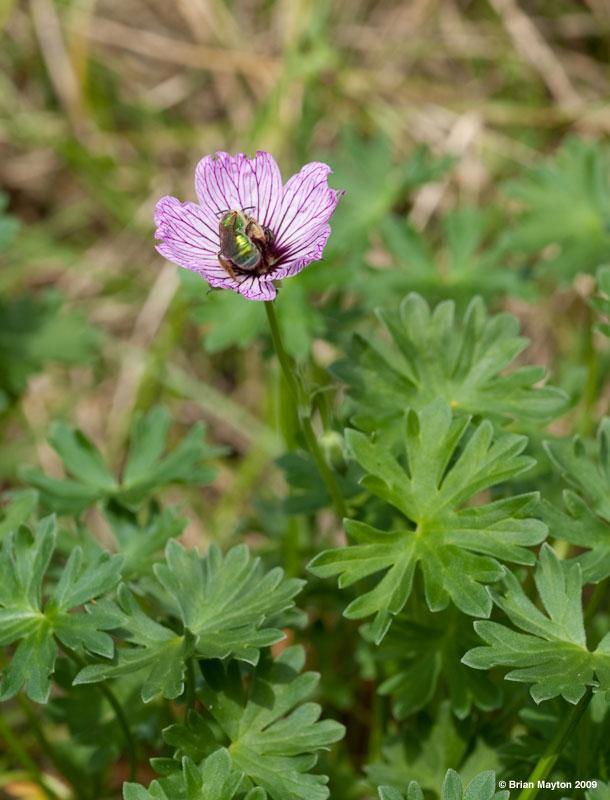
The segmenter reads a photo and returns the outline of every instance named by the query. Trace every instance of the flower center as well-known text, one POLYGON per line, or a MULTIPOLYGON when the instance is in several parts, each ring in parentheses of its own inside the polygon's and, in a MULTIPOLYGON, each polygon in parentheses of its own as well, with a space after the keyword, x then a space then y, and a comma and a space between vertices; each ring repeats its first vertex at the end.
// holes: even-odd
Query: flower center
POLYGON ((224 212, 219 222, 219 228, 220 250, 218 254, 218 260, 222 267, 235 279, 239 276, 259 276, 269 274, 277 264, 277 255, 273 248, 274 239, 273 234, 268 227, 260 225, 256 219, 248 214, 243 209, 224 212))

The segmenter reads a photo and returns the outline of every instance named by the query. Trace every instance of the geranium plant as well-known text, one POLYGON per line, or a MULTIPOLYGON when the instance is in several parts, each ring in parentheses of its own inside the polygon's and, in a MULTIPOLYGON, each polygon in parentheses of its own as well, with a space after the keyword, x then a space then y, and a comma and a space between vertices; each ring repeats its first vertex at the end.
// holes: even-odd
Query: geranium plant
MULTIPOLYGON (((213 444, 202 423, 178 436, 168 408, 155 405, 134 417, 127 451, 115 459, 69 422, 54 423, 47 438, 63 468, 63 476, 32 467, 22 470, 23 486, 5 494, 0 520, 0 643, 2 650, 0 737, 42 797, 88 800, 374 800, 505 800, 511 794, 530 800, 554 780, 572 783, 573 797, 586 791, 590 800, 607 797, 610 664, 607 589, 610 578, 610 420, 601 418, 596 443, 589 437, 589 420, 578 418, 578 395, 549 384, 545 368, 531 364, 519 321, 509 312, 490 310, 482 298, 430 300, 413 291, 399 298, 391 287, 376 318, 354 286, 344 291, 334 309, 341 324, 355 308, 355 337, 338 334, 325 364, 290 346, 290 315, 280 315, 285 282, 323 258, 342 191, 329 186, 330 167, 318 161, 305 166, 284 184, 273 156, 260 150, 253 159, 221 153, 203 158, 196 170, 197 203, 163 196, 155 210, 158 253, 204 279, 199 288, 233 292, 239 304, 266 305, 270 361, 277 359, 281 445, 275 463, 254 461, 256 490, 242 523, 204 543, 181 539, 189 515, 213 513, 218 494, 205 493, 206 510, 183 503, 192 489, 207 491, 233 454, 213 444), (14 720, 24 717, 36 741, 23 742, 14 720), (167 502, 168 492, 182 491, 180 507, 167 502)), ((511 192, 523 202, 513 246, 531 253, 552 244, 545 192, 580 176, 590 148, 572 143, 551 167, 514 182, 511 192)), ((562 231, 561 281, 574 258, 579 227, 562 231)), ((594 310, 607 313, 608 276, 602 271, 594 310)), ((586 250, 592 265, 608 242, 597 225, 595 244, 586 250)), ((607 323, 595 317, 588 322, 607 334, 607 323)), ((501 261, 505 241, 485 264, 501 261)), ((456 216, 447 228, 457 248, 456 216)), ((344 269, 337 255, 325 270, 344 269)), ((595 214, 606 209, 598 196, 595 214)), ((401 227, 397 217, 385 231, 401 227)))

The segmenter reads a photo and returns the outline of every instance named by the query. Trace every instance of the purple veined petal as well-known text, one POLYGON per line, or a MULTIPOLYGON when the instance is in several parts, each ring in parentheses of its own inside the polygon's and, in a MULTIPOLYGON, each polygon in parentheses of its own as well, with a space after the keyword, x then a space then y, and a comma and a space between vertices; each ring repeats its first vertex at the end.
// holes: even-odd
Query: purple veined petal
POLYGON ((332 172, 329 166, 320 162, 313 162, 304 166, 299 173, 291 177, 284 188, 282 202, 272 228, 278 248, 288 259, 304 258, 304 254, 313 240, 317 239, 332 215, 343 193, 328 187, 328 175, 332 172))
POLYGON ((250 300, 267 301, 276 297, 275 280, 297 274, 310 263, 321 258, 330 233, 329 220, 344 192, 328 187, 328 175, 332 172, 326 164, 315 162, 306 165, 283 186, 278 166, 270 154, 259 150, 253 160, 241 153, 234 156, 222 152, 201 159, 196 170, 196 188, 200 204, 183 203, 172 197, 161 198, 156 209, 158 252, 171 261, 199 274, 212 286, 234 290, 250 300), (254 217, 260 225, 269 228, 273 238, 268 239, 260 274, 242 273, 234 266, 235 278, 220 264, 218 256, 220 248, 219 222, 222 211, 242 210, 254 217))
POLYGON ((271 277, 248 276, 239 282, 237 291, 245 297, 251 300, 260 301, 269 301, 275 299, 277 292, 276 288, 271 277))
POLYGON ((157 251, 166 258, 182 267, 199 274, 207 280, 211 286, 237 289, 237 282, 231 278, 219 263, 217 255, 219 247, 218 232, 211 229, 208 216, 200 206, 188 202, 182 203, 175 197, 165 196, 158 201, 155 211, 155 221, 157 225, 155 238, 162 241, 156 246, 157 251))
POLYGON ((282 259, 281 266, 274 270, 273 275, 274 279, 280 279, 296 275, 312 262, 319 261, 322 257, 324 249, 331 232, 330 225, 326 224, 319 228, 317 233, 307 241, 306 247, 302 242, 293 252, 289 251, 282 259))
POLYGON ((257 151, 255 158, 249 159, 243 153, 232 156, 222 151, 213 156, 206 156, 197 164, 195 181, 197 194, 201 205, 207 208, 217 220, 223 211, 234 210, 245 210, 261 224, 271 226, 282 196, 282 184, 279 168, 271 155, 263 151, 257 151))

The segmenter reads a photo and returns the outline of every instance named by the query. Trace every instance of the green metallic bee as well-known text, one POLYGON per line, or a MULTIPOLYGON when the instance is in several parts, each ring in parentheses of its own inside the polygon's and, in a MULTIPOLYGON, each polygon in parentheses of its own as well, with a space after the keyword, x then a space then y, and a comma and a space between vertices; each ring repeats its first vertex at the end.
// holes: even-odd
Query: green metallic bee
POLYGON ((252 217, 241 211, 229 211, 224 213, 219 222, 220 250, 218 254, 218 259, 220 264, 235 281, 239 275, 263 275, 269 272, 274 262, 272 250, 273 234, 266 226, 262 226, 252 217))

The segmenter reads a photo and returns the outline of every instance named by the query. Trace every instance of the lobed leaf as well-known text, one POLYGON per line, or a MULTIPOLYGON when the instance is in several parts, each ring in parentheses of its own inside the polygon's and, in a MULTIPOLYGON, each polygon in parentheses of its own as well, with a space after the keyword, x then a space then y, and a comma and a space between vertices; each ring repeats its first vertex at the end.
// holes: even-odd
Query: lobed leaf
POLYGON ((209 448, 204 442, 204 427, 196 424, 181 442, 170 452, 164 455, 169 427, 169 412, 164 407, 155 407, 148 414, 137 417, 132 429, 130 449, 124 471, 120 480, 111 473, 97 447, 81 432, 63 423, 56 423, 51 429, 49 442, 62 459, 69 478, 55 479, 33 469, 24 470, 24 478, 40 492, 41 503, 53 511, 64 514, 76 514, 99 502, 113 502, 132 510, 138 508, 146 498, 158 488, 173 484, 205 485, 213 479, 215 472, 206 462, 220 451, 209 448))
MULTIPOLYGON (((233 800, 236 796, 237 791, 242 779, 242 774, 233 767, 230 755, 226 749, 219 749, 198 765, 188 758, 182 759, 180 772, 168 779, 160 782, 155 780, 147 790, 139 784, 127 783, 123 786, 123 800, 200 800, 205 797, 205 800, 233 800)), ((249 793, 243 800, 265 800, 265 796, 249 793)))
POLYGON ((539 269, 554 275, 559 282, 571 281, 577 273, 594 270, 607 261, 610 250, 610 192, 607 181, 608 167, 608 149, 598 143, 571 137, 556 154, 544 164, 535 166, 520 178, 509 183, 506 188, 509 195, 520 202, 522 211, 506 236, 506 245, 510 250, 527 256, 540 255, 539 269))
POLYGON ((540 610, 527 596, 516 578, 510 574, 505 575, 507 591, 505 596, 496 598, 497 603, 518 630, 490 621, 477 621, 474 628, 486 644, 468 651, 462 660, 465 664, 476 669, 489 669, 499 666, 514 668, 506 674, 507 679, 531 684, 530 693, 536 703, 559 696, 572 703, 578 703, 588 686, 597 686, 604 691, 610 690, 610 634, 605 635, 594 652, 587 648, 581 599, 582 589, 581 565, 572 561, 561 561, 549 545, 542 546, 535 576, 535 582, 544 611, 540 610))
MULTIPOLYGON (((496 777, 494 772, 490 770, 478 774, 464 787, 461 778, 455 770, 449 769, 446 774, 440 794, 441 800, 508 800, 509 791, 496 791, 496 777)), ((408 784, 406 795, 392 787, 379 787, 379 800, 423 800, 424 795, 420 786, 415 780, 408 784)))
POLYGON ((353 420, 357 427, 366 431, 382 429, 398 437, 409 407, 418 411, 439 397, 457 413, 474 414, 502 422, 509 420, 548 421, 566 409, 567 397, 562 390, 547 386, 539 388, 535 385, 545 376, 543 368, 527 366, 505 371, 528 344, 527 340, 519 336, 519 322, 514 316, 503 314, 489 317, 480 298, 471 300, 462 322, 456 321, 454 302, 444 301, 431 310, 421 295, 409 294, 402 302, 397 313, 381 313, 380 317, 391 338, 389 345, 372 338, 356 338, 350 358, 335 365, 334 370, 348 385, 354 413, 353 420))
POLYGON ((223 743, 228 747, 233 765, 245 775, 245 787, 263 789, 271 800, 325 800, 329 795, 326 776, 309 772, 316 765, 317 753, 342 738, 344 730, 343 726, 331 720, 320 721, 321 706, 307 701, 317 685, 320 676, 311 672, 301 673, 306 656, 302 647, 294 646, 284 650, 274 662, 268 659, 258 664, 252 682, 244 683, 236 662, 207 661, 203 666, 205 682, 198 695, 206 712, 202 715, 191 712, 186 725, 173 725, 164 732, 166 742, 177 749, 176 758, 188 757, 197 762, 215 752, 223 743))
MULTIPOLYGON (((439 684, 449 697, 453 714, 464 720, 471 712, 473 704, 486 712, 500 706, 501 693, 489 676, 466 667, 460 662, 464 652, 479 641, 473 631, 470 619, 451 609, 433 614, 424 609, 416 616, 404 614, 395 619, 386 637, 374 653, 373 657, 386 677, 379 683, 378 692, 391 697, 393 714, 398 721, 406 718, 425 707, 439 691, 439 684)), ((365 639, 369 631, 367 625, 362 629, 365 639)))
POLYGON ((418 412, 410 411, 403 439, 404 458, 400 461, 382 443, 373 441, 357 431, 348 431, 348 441, 356 459, 366 472, 361 485, 399 511, 406 519, 392 531, 380 530, 360 521, 347 520, 345 526, 353 545, 322 552, 311 561, 308 569, 319 577, 339 576, 339 587, 346 587, 366 577, 384 573, 373 588, 352 601, 344 612, 346 617, 357 618, 375 615, 371 634, 377 643, 383 639, 394 616, 402 610, 411 594, 415 570, 419 563, 423 575, 427 604, 432 611, 440 611, 452 602, 463 612, 472 616, 490 616, 492 603, 487 584, 497 581, 505 572, 499 561, 527 564, 534 563, 534 555, 526 548, 543 540, 547 529, 542 522, 526 516, 537 499, 535 495, 522 495, 475 506, 464 505, 478 492, 520 474, 532 466, 532 459, 522 455, 526 442, 524 437, 506 434, 494 438, 492 426, 486 421, 477 426, 466 440, 468 417, 455 418, 445 403, 439 400, 418 412))
POLYGON ((112 602, 99 598, 114 588, 119 581, 122 558, 104 553, 88 563, 84 563, 82 551, 78 547, 73 550, 54 587, 43 590, 43 584, 55 547, 55 520, 50 517, 42 520, 34 535, 25 526, 5 538, 0 555, 0 646, 18 643, 13 655, 0 680, 0 700, 10 699, 24 687, 31 699, 43 703, 47 701, 50 689, 50 677, 54 670, 58 649, 57 640, 71 649, 79 649, 108 658, 113 654, 113 640, 107 632, 122 625, 124 617, 112 602))
POLYGON ((169 601, 164 613, 181 625, 181 634, 144 614, 135 597, 124 586, 119 589, 119 602, 126 618, 124 639, 130 646, 118 648, 114 661, 89 665, 78 673, 74 684, 90 683, 142 671, 146 672, 141 692, 144 703, 161 694, 171 700, 183 694, 186 661, 193 656, 197 658, 234 658, 256 665, 261 650, 285 638, 283 631, 273 625, 285 611, 293 608, 295 595, 302 589, 303 581, 285 578, 282 568, 274 568, 265 574, 259 558, 251 558, 246 545, 237 545, 224 556, 216 545, 212 545, 203 559, 193 550, 186 550, 174 539, 167 544, 165 563, 155 565, 155 574, 169 601))
POLYGON ((564 510, 545 500, 542 504, 543 515, 553 536, 564 540, 583 550, 574 560, 581 565, 584 583, 597 583, 610 576, 610 418, 605 417, 600 423, 597 435, 597 452, 592 454, 578 436, 571 441, 559 440, 545 443, 545 447, 552 461, 560 470, 564 479, 578 491, 566 490, 563 495, 564 510))

